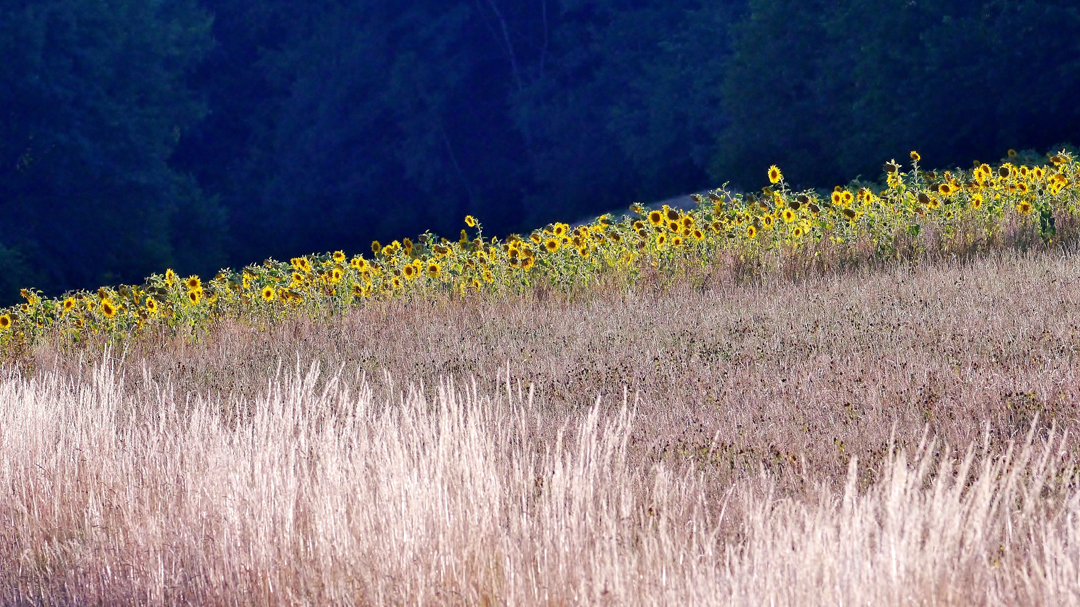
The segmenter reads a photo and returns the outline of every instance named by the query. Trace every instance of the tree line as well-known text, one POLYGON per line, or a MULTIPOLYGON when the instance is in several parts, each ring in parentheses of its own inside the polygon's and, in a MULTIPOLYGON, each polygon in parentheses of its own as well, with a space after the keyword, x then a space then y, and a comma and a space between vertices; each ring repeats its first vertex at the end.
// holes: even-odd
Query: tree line
POLYGON ((877 179, 882 161, 918 148, 929 165, 948 166, 995 159, 1008 147, 1046 148, 1080 136, 1080 13, 1072 2, 1044 0, 968 0, 950 3, 903 0, 91 0, 0 0, 0 237, 0 300, 8 304, 24 285, 56 292, 140 279, 168 268, 211 275, 217 268, 334 249, 363 252, 373 240, 411 236, 428 229, 455 238, 466 213, 479 217, 489 233, 504 234, 729 182, 738 188, 757 189, 769 164, 779 164, 794 185, 827 188, 858 176, 877 179))

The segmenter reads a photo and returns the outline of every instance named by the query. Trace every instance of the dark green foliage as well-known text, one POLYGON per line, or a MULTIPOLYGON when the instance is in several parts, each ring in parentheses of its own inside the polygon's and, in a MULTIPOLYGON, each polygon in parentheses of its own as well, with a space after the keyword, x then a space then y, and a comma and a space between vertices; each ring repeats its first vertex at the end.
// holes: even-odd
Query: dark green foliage
POLYGON ((169 157, 184 130, 205 116, 206 108, 185 81, 186 74, 210 48, 211 17, 190 0, 48 0, 36 2, 4 1, 0 3, 0 151, 0 298, 9 302, 21 286, 37 286, 52 290, 139 278, 168 264, 181 263, 193 269, 209 268, 222 261, 220 213, 194 180, 170 168, 169 157), (177 243, 196 241, 201 246, 178 251, 177 243))
POLYGON ((778 164, 792 185, 825 187, 880 175, 881 162, 919 149, 927 166, 967 165, 974 157, 993 162, 1009 147, 1047 149, 1080 134, 1080 11, 1064 0, 967 0, 950 4, 893 0, 248 0, 0 0, 0 267, 0 303, 9 303, 20 285, 58 290, 140 279, 171 265, 184 274, 325 250, 366 251, 372 239, 387 241, 432 230, 456 240, 464 214, 477 215, 490 233, 524 232, 549 221, 575 219, 728 182, 745 190, 763 186, 768 165, 778 164))
POLYGON ((1080 127, 1080 108, 1066 100, 1080 98, 1080 12, 1072 3, 1038 0, 941 3, 900 0, 850 0, 842 2, 779 0, 751 0, 749 16, 733 28, 733 52, 724 87, 724 107, 732 123, 721 137, 712 172, 715 179, 732 178, 777 162, 794 183, 822 187, 845 182, 857 175, 877 179, 881 160, 893 157, 904 160, 909 150, 920 149, 925 163, 933 166, 968 165, 973 158, 998 159, 1008 147, 1046 148, 1076 137, 1080 127))

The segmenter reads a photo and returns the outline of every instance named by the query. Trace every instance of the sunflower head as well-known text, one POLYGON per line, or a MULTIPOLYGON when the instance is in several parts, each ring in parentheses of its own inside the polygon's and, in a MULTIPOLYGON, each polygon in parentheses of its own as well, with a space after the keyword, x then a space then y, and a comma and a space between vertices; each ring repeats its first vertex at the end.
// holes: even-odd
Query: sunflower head
POLYGON ((260 294, 263 300, 269 302, 274 300, 276 296, 276 293, 273 287, 266 286, 261 289, 260 294))
POLYGON ((344 252, 340 250, 333 252, 333 260, 337 263, 344 263, 346 256, 344 252))
POLYGON ((659 226, 663 221, 663 214, 657 210, 653 210, 648 214, 648 218, 650 223, 655 226, 659 226))
POLYGON ((153 297, 147 297, 145 301, 145 306, 148 312, 152 314, 156 313, 158 310, 158 305, 156 301, 153 297))
POLYGON ((100 305, 102 313, 107 317, 110 318, 114 317, 117 311, 115 304, 109 299, 107 298, 102 300, 100 305))
POLYGON ((475 227, 476 223, 475 219, 472 215, 467 215, 464 220, 466 225, 471 228, 475 227))
POLYGON ((781 181, 783 178, 782 174, 780 170, 776 165, 769 166, 768 175, 771 184, 775 184, 781 181))
POLYGON ((909 155, 912 161, 917 162, 921 161, 921 157, 918 152, 913 150, 914 151, 911 151, 909 155))
POLYGON ((441 268, 439 264, 435 262, 430 262, 427 264, 426 271, 427 275, 432 278, 438 278, 441 273, 441 268))

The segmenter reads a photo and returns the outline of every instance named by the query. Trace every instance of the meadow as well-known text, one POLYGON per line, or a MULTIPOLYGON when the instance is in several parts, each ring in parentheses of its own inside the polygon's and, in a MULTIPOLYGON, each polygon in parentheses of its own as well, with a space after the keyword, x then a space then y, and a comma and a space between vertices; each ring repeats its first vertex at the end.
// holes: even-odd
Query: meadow
POLYGON ((1080 263, 1075 254, 1077 166, 1065 151, 1040 164, 1012 153, 1003 164, 933 174, 889 163, 882 184, 851 184, 827 194, 787 190, 778 168, 760 196, 713 192, 694 210, 605 217, 574 231, 560 223, 503 242, 466 234, 455 243, 430 236, 378 246, 373 258, 329 253, 223 272, 211 280, 163 274, 141 284, 48 298, 28 289, 27 302, 0 315, 5 362, 0 383, 0 602, 15 604, 689 604, 1060 605, 1080 603, 1080 453, 1075 433, 1080 385, 1080 263))

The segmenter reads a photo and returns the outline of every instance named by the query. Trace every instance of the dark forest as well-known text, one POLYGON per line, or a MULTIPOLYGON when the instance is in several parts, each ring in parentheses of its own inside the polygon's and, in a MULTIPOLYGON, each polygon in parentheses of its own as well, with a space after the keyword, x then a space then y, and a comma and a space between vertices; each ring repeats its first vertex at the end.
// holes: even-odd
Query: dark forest
POLYGON ((830 188, 855 178, 878 180, 882 162, 919 149, 926 165, 943 168, 999 159, 1007 148, 1047 150, 1080 138, 1080 12, 1073 1, 1023 0, 920 1, 862 0, 0 0, 0 303, 11 303, 27 285, 56 296, 65 290, 136 281, 170 266, 185 275, 330 249, 363 252, 372 242, 432 232, 455 237, 466 213, 481 218, 488 234, 505 234, 720 185, 757 190, 773 163, 797 186, 830 188))

